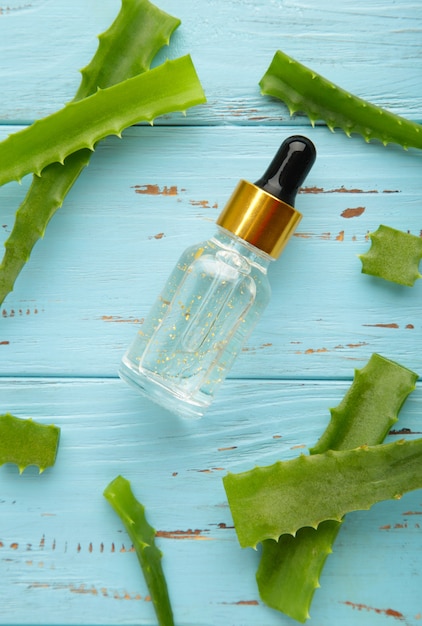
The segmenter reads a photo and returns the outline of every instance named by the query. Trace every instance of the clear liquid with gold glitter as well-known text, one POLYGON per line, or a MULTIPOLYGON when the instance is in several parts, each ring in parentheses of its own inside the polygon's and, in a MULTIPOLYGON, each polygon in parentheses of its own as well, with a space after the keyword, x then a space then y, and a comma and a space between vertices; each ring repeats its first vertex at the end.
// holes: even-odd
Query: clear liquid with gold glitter
POLYGON ((220 228, 218 233, 208 241, 190 248, 182 255, 150 313, 124 357, 119 372, 121 377, 156 402, 173 412, 184 417, 201 417, 211 402, 216 391, 223 381, 269 300, 270 290, 267 275, 267 269, 272 257, 225 230, 220 228))

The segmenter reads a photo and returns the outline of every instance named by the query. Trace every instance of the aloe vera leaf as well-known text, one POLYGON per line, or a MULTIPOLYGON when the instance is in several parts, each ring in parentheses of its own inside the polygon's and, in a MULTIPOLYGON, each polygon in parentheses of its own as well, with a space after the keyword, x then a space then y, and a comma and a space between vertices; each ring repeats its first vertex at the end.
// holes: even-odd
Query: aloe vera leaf
POLYGON ((161 562, 162 554, 155 544, 156 531, 149 525, 145 515, 145 507, 135 498, 129 481, 122 476, 118 476, 104 489, 104 496, 121 519, 134 546, 155 610, 159 626, 174 626, 173 614, 166 581, 161 562))
POLYGON ((349 137, 353 132, 362 135, 367 142, 373 139, 379 139, 383 144, 396 143, 406 149, 412 147, 422 149, 422 126, 362 99, 346 91, 281 51, 277 50, 269 67, 259 83, 262 94, 275 97, 283 101, 289 109, 291 115, 299 111, 305 113, 313 124, 318 120, 323 120, 331 130, 341 128, 349 137))
POLYGON ((332 546, 337 536, 341 526, 341 522, 329 520, 320 523, 317 529, 306 527, 300 528, 295 535, 283 534, 278 541, 267 539, 262 542, 262 553, 256 577, 260 597, 266 605, 302 623, 310 617, 309 611, 315 591, 319 586, 319 578, 327 558, 332 551, 332 546))
POLYGON ((64 165, 55 162, 44 169, 41 177, 35 177, 26 197, 17 211, 13 228, 5 244, 4 256, 0 265, 0 305, 13 289, 16 280, 29 258, 35 244, 44 234, 50 220, 61 205, 65 196, 84 167, 89 162, 92 152, 86 148, 68 156, 64 165))
POLYGON ((20 474, 30 465, 38 466, 40 474, 47 468, 54 465, 57 453, 60 435, 60 429, 54 425, 45 425, 30 419, 20 419, 8 413, 0 415, 0 465, 7 463, 17 464, 20 474))
POLYGON ((122 0, 121 10, 113 23, 108 30, 99 36, 99 46, 91 62, 81 70, 82 80, 74 100, 82 99, 94 93, 98 87, 106 88, 148 70, 154 57, 163 46, 168 45, 172 34, 181 22, 178 18, 174 17, 163 11, 148 0, 122 0))
POLYGON ((417 279, 422 278, 419 269, 419 264, 422 257, 422 238, 381 224, 378 229, 369 235, 371 242, 371 247, 367 252, 359 256, 362 263, 362 273, 372 275, 405 286, 413 286, 417 279))
POLYGON ((53 162, 63 163, 66 157, 70 154, 84 148, 93 150, 97 142, 109 135, 120 135, 125 128, 141 121, 153 122, 156 117, 172 111, 184 111, 188 108, 204 102, 205 96, 189 54, 174 60, 168 60, 158 67, 97 92, 89 97, 70 103, 58 111, 11 135, 0 143, 0 185, 13 180, 19 180, 30 172, 40 175, 44 167, 53 162))
POLYGON ((277 540, 282 534, 295 534, 302 526, 316 528, 324 520, 340 521, 347 512, 358 510, 367 510, 376 503, 385 500, 398 499, 406 492, 422 488, 422 438, 411 440, 373 446, 364 446, 351 450, 331 451, 307 456, 303 454, 294 459, 236 474, 229 474, 223 479, 239 542, 242 547, 256 547, 257 543, 269 538, 277 540))
MULTIPOLYGON (((123 0, 121 8, 115 20, 108 30, 99 36, 99 46, 91 62, 82 71, 82 80, 74 100, 79 100, 96 92, 97 86, 104 88, 148 70, 152 59, 163 46, 168 44, 172 33, 180 25, 180 20, 164 12, 148 0, 123 0)), ((63 164, 53 163, 44 168, 40 177, 34 176, 27 194, 17 211, 12 231, 5 243, 5 251, 0 267, 0 305, 12 290, 16 280, 28 259, 35 244, 44 234, 50 220, 63 203, 67 194, 92 156, 92 150, 83 149, 68 156, 63 164)))
MULTIPOLYGON (((374 353, 366 364, 361 370, 355 370, 354 380, 337 408, 330 409, 331 419, 325 431, 314 447, 310 449, 311 454, 321 453, 331 449, 339 450, 357 447, 364 444, 373 445, 380 444, 398 419, 398 415, 408 395, 414 390, 418 375, 397 363, 374 353)), ((256 577, 261 598, 269 606, 303 623, 309 618, 309 611, 315 590, 319 587, 319 578, 327 557, 331 552, 342 522, 329 520, 321 523, 316 529, 308 527, 300 528, 295 536, 283 534, 277 542, 269 538, 262 543, 262 554, 256 577)))
POLYGON ((339 450, 351 449, 363 445, 375 445, 381 443, 398 418, 398 414, 408 396, 415 388, 418 374, 403 366, 374 352, 364 368, 355 370, 353 383, 338 406, 330 410, 331 419, 326 429, 318 441, 310 450, 311 454, 323 453, 330 449, 339 450))

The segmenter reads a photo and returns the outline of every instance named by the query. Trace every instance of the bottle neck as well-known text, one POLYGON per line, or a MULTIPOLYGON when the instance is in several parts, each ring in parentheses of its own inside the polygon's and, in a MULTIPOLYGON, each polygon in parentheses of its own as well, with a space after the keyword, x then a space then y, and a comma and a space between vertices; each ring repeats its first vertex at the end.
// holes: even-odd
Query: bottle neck
POLYGON ((236 252, 244 257, 250 264, 255 266, 263 272, 266 273, 270 263, 275 260, 274 258, 250 244, 228 230, 218 225, 218 230, 213 239, 217 244, 232 252, 236 252))

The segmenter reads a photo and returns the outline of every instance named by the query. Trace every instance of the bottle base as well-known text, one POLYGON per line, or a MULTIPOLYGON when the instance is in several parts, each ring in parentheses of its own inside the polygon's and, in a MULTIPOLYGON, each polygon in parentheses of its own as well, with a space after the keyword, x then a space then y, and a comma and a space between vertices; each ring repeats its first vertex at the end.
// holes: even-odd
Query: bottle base
POLYGON ((141 394, 158 405, 176 415, 185 419, 200 419, 205 413, 211 402, 201 402, 195 401, 190 397, 185 396, 177 389, 173 389, 160 381, 143 372, 141 368, 134 369, 126 358, 123 358, 118 373, 120 378, 141 394))

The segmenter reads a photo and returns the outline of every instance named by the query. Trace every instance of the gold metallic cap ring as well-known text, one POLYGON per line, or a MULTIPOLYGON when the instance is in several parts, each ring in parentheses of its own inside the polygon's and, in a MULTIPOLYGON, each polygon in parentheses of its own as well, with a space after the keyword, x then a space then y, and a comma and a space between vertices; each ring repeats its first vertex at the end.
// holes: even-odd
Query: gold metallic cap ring
POLYGON ((274 258, 278 258, 302 218, 302 214, 289 205, 248 181, 240 180, 228 202, 217 220, 217 224, 274 258))

